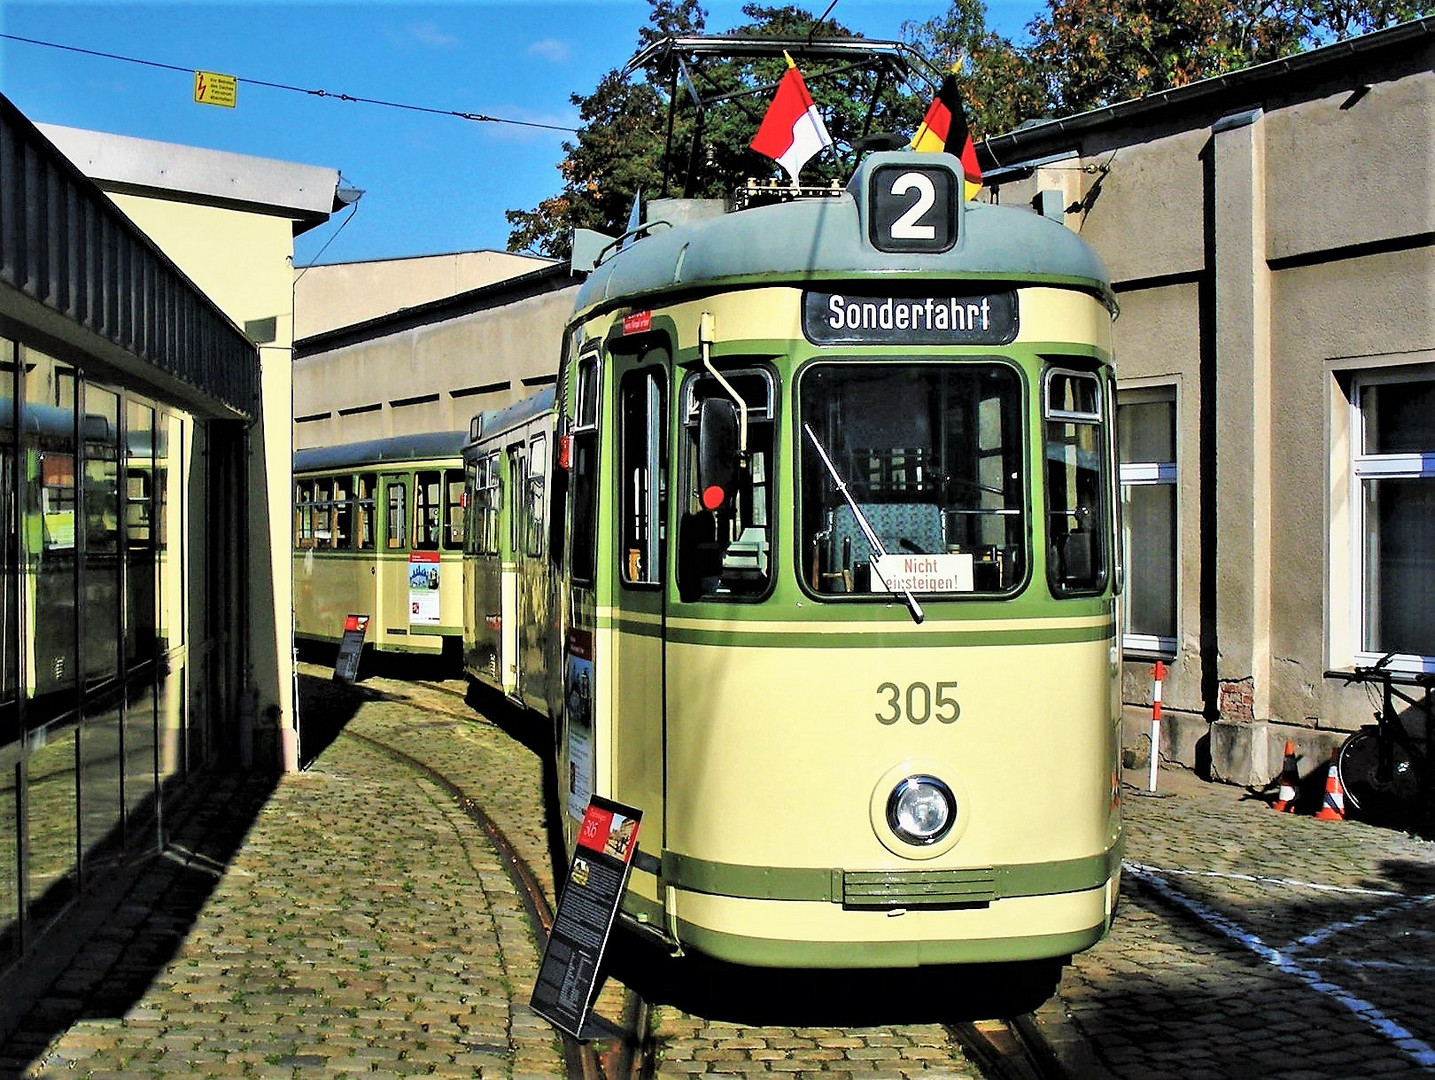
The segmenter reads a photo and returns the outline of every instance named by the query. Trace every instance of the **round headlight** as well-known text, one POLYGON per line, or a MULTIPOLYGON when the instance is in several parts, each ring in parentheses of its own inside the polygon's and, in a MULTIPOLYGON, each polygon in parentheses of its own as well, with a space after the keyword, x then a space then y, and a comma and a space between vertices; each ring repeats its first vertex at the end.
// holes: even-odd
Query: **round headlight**
POLYGON ((927 775, 918 775, 905 778, 893 790, 887 803, 887 821, 894 833, 905 841, 917 845, 931 844, 940 840, 951 829, 956 817, 956 800, 950 788, 940 780, 927 775))

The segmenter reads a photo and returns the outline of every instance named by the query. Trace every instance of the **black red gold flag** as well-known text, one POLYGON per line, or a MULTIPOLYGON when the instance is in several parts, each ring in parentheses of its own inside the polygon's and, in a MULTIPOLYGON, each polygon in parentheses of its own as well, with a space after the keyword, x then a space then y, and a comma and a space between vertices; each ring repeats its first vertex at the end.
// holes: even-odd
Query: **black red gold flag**
POLYGON ((948 152, 960 158, 965 176, 965 197, 971 200, 981 188, 982 176, 976 157, 974 143, 968 128, 955 75, 948 73, 910 144, 917 152, 948 152))

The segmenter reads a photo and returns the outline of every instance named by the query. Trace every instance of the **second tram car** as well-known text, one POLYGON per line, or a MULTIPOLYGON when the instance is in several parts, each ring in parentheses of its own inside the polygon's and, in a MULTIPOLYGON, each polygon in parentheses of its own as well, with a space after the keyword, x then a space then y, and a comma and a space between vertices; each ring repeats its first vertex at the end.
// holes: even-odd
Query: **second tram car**
POLYGON ((338 643, 349 614, 368 614, 367 642, 376 651, 452 656, 456 663, 463 629, 462 600, 464 514, 464 482, 461 454, 466 432, 458 431, 401 436, 299 451, 294 456, 293 571, 296 639, 338 643))
POLYGON ((1121 851, 1117 495, 1113 450, 1112 292, 1100 257, 1064 225, 1027 210, 963 201, 961 164, 948 154, 877 153, 865 158, 845 191, 748 209, 647 236, 613 251, 586 279, 569 326, 554 407, 558 447, 542 491, 550 528, 526 533, 545 553, 553 606, 547 648, 514 652, 517 683, 533 657, 557 733, 558 778, 569 844, 591 795, 641 809, 640 850, 622 914, 672 946, 747 965, 803 967, 890 967, 990 961, 1039 961, 1041 970, 1102 938, 1116 905, 1121 851))

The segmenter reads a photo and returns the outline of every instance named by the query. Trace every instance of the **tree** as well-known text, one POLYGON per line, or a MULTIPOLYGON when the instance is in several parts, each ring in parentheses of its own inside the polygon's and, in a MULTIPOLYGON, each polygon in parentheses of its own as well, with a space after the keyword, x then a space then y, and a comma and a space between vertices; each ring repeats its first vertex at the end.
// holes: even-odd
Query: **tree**
MULTIPOLYGON (((781 57, 711 58, 690 67, 691 85, 651 68, 626 77, 618 69, 607 73, 591 95, 571 97, 583 121, 575 139, 564 143, 562 190, 532 210, 508 210, 510 250, 534 249, 556 257, 566 256, 573 227, 591 228, 614 235, 624 230, 636 192, 648 199, 662 193, 666 176, 668 194, 726 198, 745 178, 774 176, 777 166, 748 148, 786 66, 781 57), (671 149, 666 157, 668 108, 675 95, 671 149)), ((874 71, 832 63, 802 73, 840 152, 821 154, 804 169, 804 181, 819 182, 847 178, 853 143, 871 130, 913 131, 928 101, 889 83, 879 89, 874 71), (865 103, 877 98, 870 117, 865 103)), ((770 6, 749 2, 742 11, 749 21, 731 32, 737 37, 859 37, 830 19, 816 25, 813 14, 793 5, 770 6)), ((695 0, 650 0, 650 22, 638 31, 640 48, 669 35, 701 34, 707 15, 695 0)))
POLYGON ((1430 9, 1430 0, 1118 0, 1048 0, 1047 14, 1030 22, 1028 56, 1041 72, 1049 98, 1050 116, 1081 112, 1192 83, 1404 21, 1430 9))
POLYGON ((1041 71, 1024 51, 986 26, 986 5, 980 0, 954 0, 947 12, 924 22, 906 22, 903 27, 903 39, 942 71, 958 71, 966 116, 973 135, 978 139, 1012 130, 1024 120, 1045 114, 1049 106, 1049 97, 1041 71))

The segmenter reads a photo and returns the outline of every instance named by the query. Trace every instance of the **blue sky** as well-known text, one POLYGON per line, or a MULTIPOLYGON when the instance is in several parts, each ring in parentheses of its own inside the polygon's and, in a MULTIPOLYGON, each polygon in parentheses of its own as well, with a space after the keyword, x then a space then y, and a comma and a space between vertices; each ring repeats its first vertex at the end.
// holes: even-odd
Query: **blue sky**
MULTIPOLYGON (((464 120, 253 85, 254 81, 570 128, 580 122, 568 95, 591 92, 601 76, 630 58, 649 9, 644 0, 568 0, 564 2, 427 4, 410 2, 222 3, 200 0, 174 4, 0 0, 0 33, 179 67, 176 71, 0 39, 0 91, 33 120, 330 167, 365 192, 350 222, 348 210, 296 241, 296 263, 349 261, 507 246, 506 208, 530 209, 560 188, 563 131, 464 120), (198 69, 240 77, 235 109, 194 104, 191 71, 198 69)), ((831 16, 869 37, 896 39, 904 20, 928 18, 946 9, 945 0, 839 0, 831 16)), ((1016 38, 1041 4, 1028 0, 988 3, 992 28, 1016 38)), ((708 32, 722 32, 744 21, 739 2, 709 0, 708 32)), ((828 0, 810 0, 807 9, 820 15, 828 0)))

